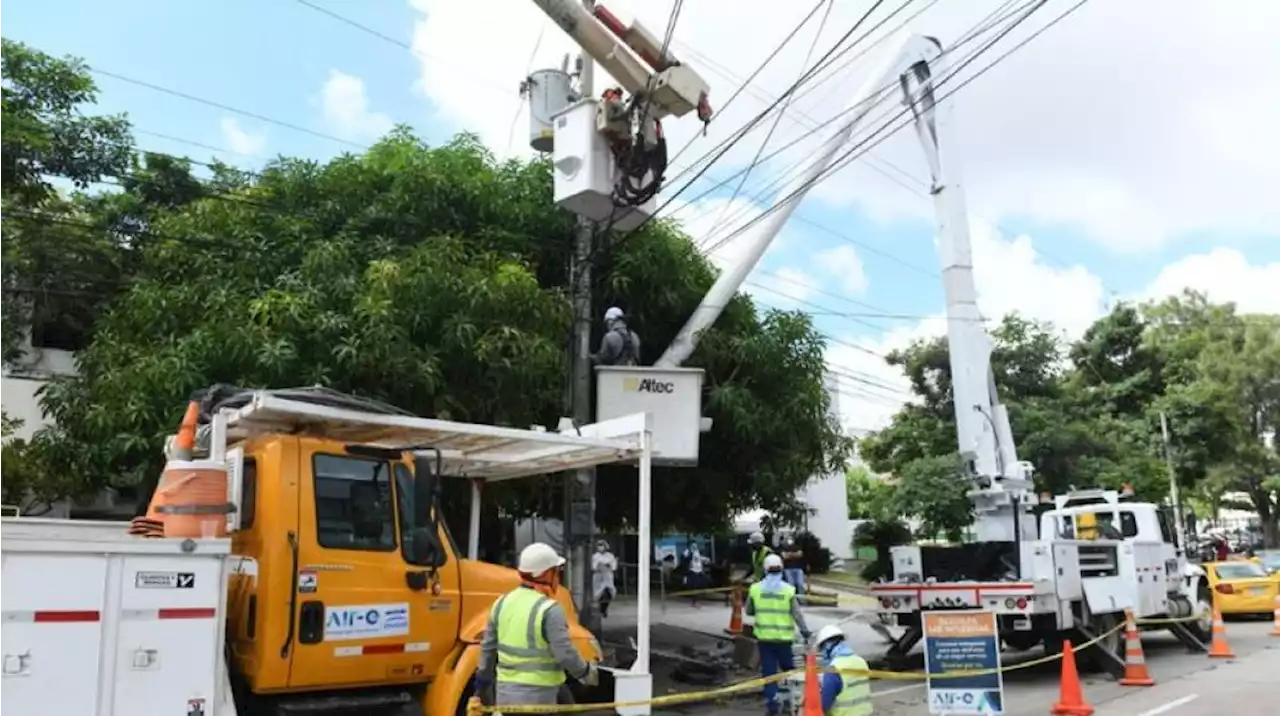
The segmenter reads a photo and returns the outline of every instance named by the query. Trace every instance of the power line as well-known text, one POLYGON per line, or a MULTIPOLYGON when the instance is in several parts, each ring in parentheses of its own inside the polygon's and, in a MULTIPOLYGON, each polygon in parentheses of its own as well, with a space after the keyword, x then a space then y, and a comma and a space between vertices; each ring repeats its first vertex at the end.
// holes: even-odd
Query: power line
MULTIPOLYGON (((729 201, 722 207, 721 218, 740 193, 752 170, 759 161, 761 155, 775 133, 781 120, 790 106, 794 97, 789 97, 775 115, 773 123, 765 137, 760 144, 747 170, 741 177, 729 201)), ((815 33, 804 59, 800 65, 802 69, 807 66, 810 60, 828 20, 835 0, 826 0, 826 9, 815 33)))
POLYGON ((89 71, 95 74, 114 79, 201 104, 277 126, 367 151, 370 147, 355 142, 263 115, 177 90, 90 66, 89 71))
MULTIPOLYGON (((909 107, 897 113, 865 139, 847 150, 818 175, 775 203, 752 220, 722 240, 723 244, 783 207, 786 203, 855 161, 865 153, 864 147, 873 148, 911 123, 910 117, 876 141, 876 136, 885 132, 894 121, 903 117, 911 111, 909 107)), ((1079 0, 1076 4, 973 75, 967 78, 950 92, 939 96, 938 101, 945 100, 999 64, 1012 54, 1085 4, 1089 0, 1079 0)), ((967 59, 951 73, 934 84, 935 88, 940 88, 973 61, 1044 5, 1047 0, 1039 0, 1037 4, 1003 30, 980 50, 967 59)))

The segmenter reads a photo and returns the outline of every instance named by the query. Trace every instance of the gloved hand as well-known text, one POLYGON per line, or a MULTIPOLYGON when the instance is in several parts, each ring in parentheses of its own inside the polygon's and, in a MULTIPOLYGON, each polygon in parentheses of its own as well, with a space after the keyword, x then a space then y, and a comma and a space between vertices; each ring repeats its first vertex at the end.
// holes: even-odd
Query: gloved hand
POLYGON ((595 663, 588 663, 588 671, 579 681, 584 685, 593 687, 599 685, 599 674, 598 669, 595 663))

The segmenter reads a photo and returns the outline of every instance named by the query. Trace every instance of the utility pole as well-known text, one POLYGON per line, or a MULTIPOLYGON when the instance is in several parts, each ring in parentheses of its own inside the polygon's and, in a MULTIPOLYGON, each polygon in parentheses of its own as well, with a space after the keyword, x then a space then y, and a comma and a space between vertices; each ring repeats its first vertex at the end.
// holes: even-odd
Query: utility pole
POLYGON ((1180 501, 1178 481, 1172 458, 1170 438, 1166 413, 1162 411, 1160 416, 1164 456, 1170 480, 1170 494, 1173 505, 1175 524, 1175 530, 1179 546, 1185 554, 1189 554, 1189 549, 1186 543, 1185 526, 1180 501))
MULTIPOLYGON (((591 362, 592 306, 593 273, 591 264, 595 237, 595 223, 579 215, 571 272, 574 324, 573 352, 571 366, 572 417, 580 426, 592 421, 591 401, 593 371, 591 362)), ((595 527, 595 472, 593 467, 576 471, 566 479, 567 500, 565 522, 569 562, 570 591, 579 613, 580 623, 597 635, 601 627, 592 596, 590 559, 595 527)), ((594 61, 591 56, 583 53, 579 82, 579 94, 584 98, 594 97, 593 77, 594 61)), ((594 10, 595 0, 583 0, 583 4, 589 13, 594 10)))

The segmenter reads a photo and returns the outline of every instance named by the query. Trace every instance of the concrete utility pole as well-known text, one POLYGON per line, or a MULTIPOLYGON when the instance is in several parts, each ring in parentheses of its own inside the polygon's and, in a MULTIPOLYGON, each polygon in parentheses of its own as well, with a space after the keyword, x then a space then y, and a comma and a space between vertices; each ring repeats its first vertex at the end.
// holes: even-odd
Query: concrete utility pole
MULTIPOLYGON (((593 319, 592 290, 593 286, 592 257, 596 226, 591 220, 580 216, 577 222, 577 231, 571 272, 574 320, 574 347, 571 366, 572 417, 580 426, 592 422, 591 400, 593 371, 590 358, 593 319)), ((576 471, 566 479, 566 513, 565 517, 566 545, 570 548, 569 563, 570 590, 582 624, 594 633, 600 633, 601 624, 592 597, 590 559, 595 527, 595 472, 593 467, 576 471)), ((589 55, 581 54, 582 66, 579 78, 579 93, 584 98, 594 97, 593 79, 594 61, 589 55)), ((594 11, 595 0, 582 0, 588 12, 594 11)))
POLYGON ((1164 457, 1170 480, 1170 495, 1173 505, 1175 524, 1175 530, 1179 546, 1186 555, 1190 553, 1188 545, 1186 544, 1185 525, 1181 506, 1179 489, 1176 472, 1173 463, 1170 438, 1166 414, 1162 411, 1160 416, 1164 457))

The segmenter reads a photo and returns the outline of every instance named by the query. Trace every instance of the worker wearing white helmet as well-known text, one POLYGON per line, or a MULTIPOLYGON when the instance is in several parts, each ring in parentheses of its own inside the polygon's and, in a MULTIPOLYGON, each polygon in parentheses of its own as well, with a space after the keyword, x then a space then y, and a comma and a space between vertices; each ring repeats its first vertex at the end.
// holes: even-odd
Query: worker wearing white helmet
POLYGON ((641 344, 639 336, 627 326, 623 310, 615 306, 607 309, 604 315, 605 332, 601 340, 599 351, 591 355, 592 364, 610 366, 614 365, 627 366, 639 365, 641 344))
POLYGON ((599 683, 596 666, 583 659, 570 640, 567 617, 554 596, 558 590, 560 571, 566 560, 545 543, 532 543, 521 552, 517 569, 521 580, 521 585, 499 598, 492 607, 482 643, 476 678, 476 692, 488 705, 556 704, 560 688, 566 682, 566 673, 588 685, 599 683), (487 697, 496 666, 496 698, 487 697))
POLYGON ((866 661, 855 654, 847 642, 841 628, 835 624, 822 627, 816 638, 817 657, 822 666, 834 670, 822 674, 820 685, 822 712, 828 716, 871 716, 873 710, 871 686, 867 673, 869 667, 866 661))
MULTIPOLYGON (((764 578, 749 587, 746 613, 755 618, 754 633, 760 656, 762 676, 769 677, 782 671, 792 671, 795 667, 792 646, 797 628, 806 642, 810 635, 807 625, 800 611, 795 587, 784 581, 782 560, 777 554, 770 554, 763 559, 764 578)), ((776 682, 771 681, 764 686, 767 714, 777 715, 781 707, 777 695, 778 687, 776 682)))
POLYGON ((763 579, 765 573, 764 562, 767 556, 773 554, 772 548, 767 545, 764 535, 761 532, 757 531, 751 534, 748 539, 748 543, 751 547, 751 571, 749 577, 750 581, 757 582, 763 579))

